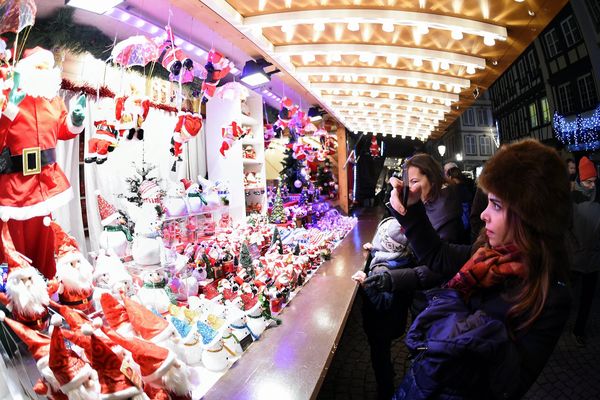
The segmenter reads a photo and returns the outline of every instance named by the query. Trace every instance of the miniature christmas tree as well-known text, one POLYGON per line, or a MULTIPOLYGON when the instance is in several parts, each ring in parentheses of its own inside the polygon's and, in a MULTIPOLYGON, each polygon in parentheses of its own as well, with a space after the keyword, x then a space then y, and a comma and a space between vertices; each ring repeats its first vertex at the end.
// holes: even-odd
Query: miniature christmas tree
POLYGON ((273 206, 270 217, 270 222, 278 224, 279 223, 286 223, 287 219, 284 212, 283 203, 281 196, 281 180, 280 182, 273 202, 273 206))
POLYGON ((335 180, 333 175, 332 166, 329 158, 326 158, 322 165, 318 166, 316 178, 316 185, 317 187, 323 195, 329 195, 331 191, 334 191, 335 180))
POLYGON ((255 271, 252 264, 252 260, 248 247, 246 243, 243 243, 240 252, 240 263, 245 270, 248 276, 252 278, 256 277, 255 271))
POLYGON ((215 279, 213 267, 207 255, 203 253, 202 258, 203 262, 205 266, 206 272, 206 278, 209 279, 215 279))
POLYGON ((308 196, 306 188, 302 188, 299 199, 298 200, 298 205, 302 205, 306 204, 307 200, 308 200, 308 196))
POLYGON ((268 297, 264 293, 260 293, 259 296, 259 301, 261 305, 262 310, 262 314, 261 314, 267 321, 271 319, 275 321, 277 325, 279 325, 283 322, 281 320, 277 318, 272 316, 270 305, 270 301, 268 297))
POLYGON ((298 256, 299 256, 301 251, 300 248, 299 244, 297 242, 294 248, 293 255, 298 256))
POLYGON ((273 231, 271 245, 275 244, 280 238, 279 230, 276 226, 273 231))
MULTIPOLYGON (((287 147, 284 153, 285 155, 282 164, 282 169, 280 173, 284 181, 284 186, 288 188, 291 193, 300 193, 301 189, 308 184, 306 177, 301 172, 305 166, 303 160, 299 160, 294 157, 294 153, 292 147, 287 147)), ((289 144, 292 144, 296 142, 295 138, 291 135, 289 144)))

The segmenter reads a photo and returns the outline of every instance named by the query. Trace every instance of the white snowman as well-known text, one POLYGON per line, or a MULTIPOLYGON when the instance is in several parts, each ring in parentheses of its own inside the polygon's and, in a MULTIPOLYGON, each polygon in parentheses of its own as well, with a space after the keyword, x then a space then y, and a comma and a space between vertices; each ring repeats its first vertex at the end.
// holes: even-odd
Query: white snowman
POLYGON ((127 256, 129 252, 129 245, 133 238, 126 224, 124 217, 117 211, 115 207, 106 201, 99 191, 96 192, 98 208, 103 229, 99 237, 99 247, 104 250, 114 252, 119 258, 123 258, 127 256))

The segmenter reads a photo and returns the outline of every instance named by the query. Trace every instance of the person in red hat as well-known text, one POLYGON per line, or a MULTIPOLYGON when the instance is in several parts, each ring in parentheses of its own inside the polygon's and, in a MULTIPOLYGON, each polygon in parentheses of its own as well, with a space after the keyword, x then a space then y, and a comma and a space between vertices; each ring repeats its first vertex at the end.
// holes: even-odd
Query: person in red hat
POLYGON ((5 99, 0 120, 0 214, 1 224, 8 224, 17 250, 32 259, 32 264, 41 271, 44 276, 51 279, 55 272, 52 231, 44 223, 44 217, 70 201, 73 197, 70 183, 57 163, 55 148, 58 140, 67 140, 75 138, 84 130, 85 112, 85 95, 73 99, 69 112, 58 92, 61 82, 60 70, 54 67, 54 56, 50 51, 37 47, 25 51, 22 59, 17 63, 13 75, 13 87, 0 95, 5 99))
POLYGON ((60 390, 60 385, 49 366, 50 337, 32 329, 6 316, 4 312, 0 311, 0 322, 4 324, 25 343, 32 357, 36 361, 36 366, 42 377, 36 383, 33 388, 36 393, 41 396, 45 396, 51 400, 68 400, 67 396, 60 390))
POLYGON ((52 332, 50 343, 49 360, 49 366, 60 386, 60 390, 65 394, 69 400, 100 400, 100 385, 98 379, 98 373, 86 362, 73 351, 74 350, 66 348, 65 339, 62 332, 62 328, 55 326, 52 332))
POLYGON ((78 245, 74 238, 66 233, 56 222, 52 222, 51 227, 55 234, 56 255, 57 259, 56 263, 57 269, 56 278, 59 284, 58 290, 59 302, 64 305, 71 307, 89 314, 94 311, 94 305, 92 301, 93 295, 93 267, 85 258, 79 250, 78 245))

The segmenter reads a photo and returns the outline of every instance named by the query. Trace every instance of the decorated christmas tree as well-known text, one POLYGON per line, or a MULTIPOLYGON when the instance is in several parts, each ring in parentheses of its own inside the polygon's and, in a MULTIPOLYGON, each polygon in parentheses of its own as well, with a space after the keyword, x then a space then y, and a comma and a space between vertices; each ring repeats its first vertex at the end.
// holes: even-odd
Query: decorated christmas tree
MULTIPOLYGON (((158 188, 161 180, 155 176, 151 176, 151 173, 156 169, 155 165, 143 162, 141 168, 137 168, 135 161, 132 165, 136 172, 134 175, 125 179, 128 186, 129 193, 124 194, 120 196, 127 198, 126 200, 139 206, 143 205, 143 201, 140 188, 144 182, 154 183, 158 188)), ((160 197, 164 196, 164 192, 160 191, 160 197)))
POLYGON ((317 187, 323 195, 329 195, 333 191, 335 191, 335 182, 333 174, 331 162, 329 158, 326 158, 322 165, 318 166, 316 177, 316 185, 317 187))
POLYGON ((249 277, 254 278, 256 277, 255 271, 252 264, 252 260, 248 247, 246 243, 243 243, 240 252, 240 262, 241 266, 245 269, 246 272, 249 277))
POLYGON ((281 195, 281 180, 280 182, 275 195, 275 199, 273 201, 273 206, 270 217, 270 223, 286 223, 287 219, 284 212, 283 203, 281 195))
POLYGON ((290 193, 300 193, 302 188, 308 184, 307 179, 301 171, 305 166, 305 162, 296 158, 293 149, 289 146, 295 144, 296 142, 295 138, 291 135, 289 144, 284 153, 285 155, 282 164, 282 169, 280 173, 282 177, 284 186, 288 188, 290 193))

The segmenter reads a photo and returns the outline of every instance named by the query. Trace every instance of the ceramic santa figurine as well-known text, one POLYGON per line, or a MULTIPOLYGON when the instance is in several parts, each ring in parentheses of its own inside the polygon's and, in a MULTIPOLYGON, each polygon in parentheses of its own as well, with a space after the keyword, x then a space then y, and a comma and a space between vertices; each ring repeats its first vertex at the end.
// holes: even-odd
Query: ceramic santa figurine
POLYGON ((60 327, 54 327, 51 338, 49 357, 49 366, 60 386, 60 390, 65 394, 69 400, 100 400, 100 386, 97 372, 86 362, 71 349, 66 348, 65 340, 60 327))
POLYGON ((5 324, 25 343, 31 355, 35 362, 41 377, 36 383, 33 388, 38 395, 46 397, 51 400, 68 400, 67 396, 60 390, 60 385, 49 366, 50 337, 33 330, 22 324, 6 316, 4 312, 0 311, 0 323, 5 324))
POLYGON ((33 329, 42 331, 47 329, 49 316, 48 307, 50 299, 49 298, 47 285, 39 271, 30 265, 28 261, 19 253, 15 250, 9 230, 7 225, 3 225, 1 230, 2 234, 2 240, 1 244, 4 251, 6 261, 8 262, 9 273, 7 277, 6 288, 6 294, 0 294, 0 300, 11 312, 13 318, 17 321, 33 329))
POLYGON ((52 222, 51 227, 55 233, 56 263, 57 272, 56 277, 58 284, 58 295, 60 303, 89 314, 95 310, 93 302, 93 267, 85 258, 79 250, 75 239, 66 233, 56 222, 52 222))
POLYGON ((139 338, 125 338, 113 331, 104 327, 103 330, 108 337, 116 343, 131 352, 133 360, 139 365, 142 378, 145 383, 144 390, 151 399, 191 400, 191 393, 193 385, 191 377, 191 372, 185 364, 176 356, 174 352, 165 348, 139 338), (165 394, 169 397, 157 397, 165 394))
POLYGON ((56 162, 56 145, 58 140, 68 140, 76 137, 84 130, 85 112, 85 95, 72 99, 69 112, 58 92, 61 82, 60 70, 54 67, 54 56, 50 51, 37 47, 25 51, 22 58, 16 65, 12 89, 0 94, 5 100, 0 121, 0 213, 1 224, 8 224, 17 250, 32 260, 32 265, 39 269, 46 278, 51 279, 55 272, 55 266, 52 243, 52 232, 42 221, 53 211, 69 202, 73 196, 70 184, 63 172, 56 162))
POLYGON ((103 229, 98 239, 100 248, 106 251, 113 251, 118 257, 123 258, 128 255, 129 245, 133 238, 129 229, 127 228, 125 219, 117 210, 113 205, 106 201, 99 191, 96 191, 98 209, 100 216, 103 229))

